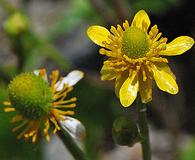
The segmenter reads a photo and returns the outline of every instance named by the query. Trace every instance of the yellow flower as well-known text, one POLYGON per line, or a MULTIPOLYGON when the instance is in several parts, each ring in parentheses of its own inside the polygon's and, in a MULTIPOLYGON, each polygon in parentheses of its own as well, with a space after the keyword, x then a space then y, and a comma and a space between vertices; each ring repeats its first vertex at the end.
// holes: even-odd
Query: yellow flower
POLYGON ((191 37, 185 36, 181 36, 168 43, 166 38, 161 37, 162 33, 159 33, 157 25, 152 26, 149 31, 150 20, 147 14, 144 10, 139 10, 136 14, 130 26, 127 20, 123 23, 123 28, 118 24, 116 28, 112 26, 110 30, 111 33, 105 28, 101 26, 95 25, 88 28, 87 33, 90 39, 99 46, 104 47, 99 50, 100 54, 108 56, 108 60, 105 61, 101 70, 101 80, 115 80, 115 90, 116 94, 120 99, 121 104, 125 107, 129 106, 133 103, 137 96, 138 91, 139 92, 142 102, 146 103, 152 100, 152 80, 154 79, 159 89, 160 89, 171 94, 178 94, 178 87, 175 76, 171 71, 168 65, 168 60, 163 56, 172 56, 179 55, 185 52, 190 49, 194 45, 194 41, 191 37))
POLYGON ((29 29, 30 23, 28 17, 23 14, 19 12, 16 12, 14 13, 5 21, 3 26, 6 32, 10 35, 14 36, 18 35, 23 32, 27 31, 29 29))
MULTIPOLYGON (((9 86, 8 92, 10 101, 3 102, 7 107, 3 110, 6 112, 16 111, 17 115, 12 118, 11 121, 13 123, 21 122, 17 127, 13 128, 13 132, 20 130, 25 127, 23 131, 17 136, 18 139, 22 137, 26 139, 32 138, 32 143, 36 142, 36 141, 39 136, 43 136, 46 140, 50 141, 49 130, 51 125, 55 126, 54 127, 53 131, 54 135, 59 129, 60 131, 59 123, 65 126, 67 125, 64 122, 67 118, 68 124, 70 126, 70 119, 72 119, 68 117, 73 115, 75 111, 69 110, 75 107, 76 105, 75 101, 77 100, 76 97, 70 99, 66 99, 69 92, 73 91, 73 86, 84 76, 83 72, 76 70, 72 71, 65 77, 63 77, 58 80, 59 74, 58 70, 53 70, 50 76, 51 82, 50 86, 49 84, 45 68, 33 72, 20 74, 13 79, 9 86)), ((74 125, 69 127, 75 127, 74 125)))

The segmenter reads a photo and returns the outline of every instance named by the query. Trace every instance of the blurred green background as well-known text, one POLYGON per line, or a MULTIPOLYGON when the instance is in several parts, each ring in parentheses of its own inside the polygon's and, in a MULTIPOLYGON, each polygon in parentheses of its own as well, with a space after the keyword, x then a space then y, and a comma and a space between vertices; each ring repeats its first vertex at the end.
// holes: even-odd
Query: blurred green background
MULTIPOLYGON (((157 24, 160 30, 169 41, 178 36, 183 35, 194 37, 195 33, 195 7, 190 0, 0 0, 0 109, 0 160, 39 160, 49 159, 44 155, 50 154, 46 146, 56 145, 56 160, 67 159, 58 152, 58 144, 53 142, 49 143, 41 142, 35 145, 23 140, 16 140, 16 133, 12 133, 13 124, 8 123, 12 114, 3 112, 3 107, 2 102, 7 99, 7 86, 10 80, 16 75, 22 72, 29 71, 40 68, 46 68, 49 73, 54 69, 59 69, 62 76, 74 69, 79 69, 85 71, 85 78, 75 88, 72 94, 76 95, 78 99, 75 117, 79 119, 85 126, 87 130, 87 135, 85 143, 87 153, 91 160, 139 160, 140 154, 140 146, 131 149, 127 147, 120 147, 114 144, 111 133, 113 121, 118 117, 123 116, 136 117, 134 106, 127 108, 122 108, 114 93, 112 82, 100 81, 100 70, 105 57, 98 54, 99 47, 92 43, 88 38, 86 34, 86 30, 90 25, 95 24, 102 25, 108 28, 112 25, 122 24, 125 19, 131 21, 134 15, 138 10, 143 9, 149 14, 152 24, 157 24), (12 20, 13 16, 19 14, 19 18, 12 20)), ((159 160, 195 160, 195 144, 194 138, 195 130, 195 101, 194 97, 195 93, 195 60, 194 47, 191 50, 181 56, 169 58, 170 65, 177 78, 180 90, 179 94, 175 96, 169 95, 158 90, 154 86, 153 101, 148 106, 148 116, 150 124, 152 148, 154 159, 159 160)))

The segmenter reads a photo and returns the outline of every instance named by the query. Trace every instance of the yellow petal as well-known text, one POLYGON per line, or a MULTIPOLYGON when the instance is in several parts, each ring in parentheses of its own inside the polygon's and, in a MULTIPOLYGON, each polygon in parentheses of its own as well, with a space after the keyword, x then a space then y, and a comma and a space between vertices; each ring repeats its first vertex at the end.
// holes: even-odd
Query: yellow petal
POLYGON ((162 64, 160 65, 152 65, 152 68, 151 66, 153 73, 153 75, 157 85, 159 88, 160 89, 171 94, 177 94, 178 92, 178 86, 175 80, 175 76, 173 74, 170 69, 166 69, 168 68, 167 64, 162 65, 162 64))
POLYGON ((115 86, 115 93, 118 98, 119 96, 119 92, 122 85, 127 78, 129 74, 129 72, 127 71, 125 72, 124 73, 119 75, 116 77, 115 86))
POLYGON ((139 92, 141 97, 142 103, 147 103, 151 101, 152 99, 152 86, 151 79, 147 78, 146 81, 143 81, 143 79, 141 75, 139 78, 139 92))
POLYGON ((101 80, 114 80, 112 79, 116 78, 117 74, 113 68, 114 67, 110 67, 108 64, 104 64, 101 70, 101 80))
POLYGON ((160 68, 163 68, 164 71, 168 73, 176 80, 176 77, 175 76, 168 65, 167 64, 162 62, 157 62, 159 63, 153 63, 160 68))
POLYGON ((158 54, 163 55, 171 56, 180 55, 187 51, 188 50, 193 46, 194 42, 193 38, 186 36, 181 36, 177 38, 176 38, 165 46, 167 47, 166 50, 163 51, 158 54))
POLYGON ((110 34, 110 32, 104 27, 96 25, 89 27, 87 31, 87 34, 91 40, 95 43, 100 46, 105 47, 105 43, 104 42, 110 43, 110 39, 108 37, 110 34))
POLYGON ((146 26, 145 25, 146 29, 148 29, 150 25, 151 22, 150 21, 149 17, 145 11, 143 10, 141 10, 137 12, 132 22, 132 25, 130 26, 134 26, 139 28, 143 30, 144 30, 143 26, 143 22, 146 26))
POLYGON ((126 107, 130 106, 133 103, 137 96, 138 88, 138 82, 137 73, 136 71, 132 71, 131 76, 126 79, 121 88, 119 92, 120 101, 123 106, 126 107))

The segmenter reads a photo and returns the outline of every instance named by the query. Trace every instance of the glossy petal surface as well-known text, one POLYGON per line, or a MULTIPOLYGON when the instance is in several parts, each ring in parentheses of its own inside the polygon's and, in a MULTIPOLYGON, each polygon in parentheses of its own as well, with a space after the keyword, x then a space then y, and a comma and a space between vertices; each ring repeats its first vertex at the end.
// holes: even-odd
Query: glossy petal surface
POLYGON ((104 64, 101 70, 101 80, 114 80, 112 79, 116 78, 117 74, 113 68, 106 64, 104 64))
POLYGON ((143 24, 142 26, 143 22, 146 24, 146 28, 148 29, 150 25, 151 22, 150 21, 149 17, 145 11, 143 10, 141 10, 137 12, 132 22, 132 25, 130 26, 134 26, 137 27, 141 29, 143 29, 143 24))
POLYGON ((194 41, 191 37, 185 36, 181 36, 177 38, 176 38, 172 41, 165 46, 167 46, 166 50, 163 51, 158 54, 163 55, 171 56, 180 55, 187 51, 188 50, 193 46, 194 42, 194 41))
POLYGON ((126 80, 128 76, 128 72, 124 72, 124 73, 117 76, 115 82, 115 93, 117 96, 118 97, 119 97, 119 93, 120 89, 124 82, 126 80))
POLYGON ((120 99, 121 104, 125 107, 127 107, 131 105, 133 103, 137 96, 138 88, 138 80, 137 76, 136 71, 132 71, 131 76, 126 79, 121 88, 119 93, 120 99))
POLYGON ((152 65, 152 67, 153 75, 157 85, 159 88, 160 89, 171 94, 177 94, 178 92, 178 86, 175 80, 175 76, 174 78, 173 74, 170 69, 168 71, 167 67, 169 67, 165 64, 163 65, 152 65))
POLYGON ((89 27, 87 31, 87 34, 92 41, 96 44, 100 46, 105 47, 104 41, 105 42, 110 43, 110 39, 108 37, 110 34, 110 32, 104 27, 96 25, 89 27))
POLYGON ((142 77, 140 77, 139 80, 139 92, 141 97, 142 103, 147 103, 151 101, 152 99, 152 83, 150 79, 148 78, 147 77, 146 81, 143 81, 142 77))
POLYGON ((69 87, 74 85, 80 80, 84 77, 84 73, 78 70, 75 70, 71 72, 65 77, 61 80, 58 81, 55 86, 56 86, 56 90, 58 91, 62 90, 65 84, 67 84, 69 87))

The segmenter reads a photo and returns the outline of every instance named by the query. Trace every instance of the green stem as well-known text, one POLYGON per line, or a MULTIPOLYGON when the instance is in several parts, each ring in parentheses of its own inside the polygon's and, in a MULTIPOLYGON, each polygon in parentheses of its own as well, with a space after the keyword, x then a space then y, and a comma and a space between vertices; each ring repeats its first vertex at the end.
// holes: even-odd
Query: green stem
POLYGON ((88 160, 85 155, 85 154, 77 144, 70 134, 59 124, 61 130, 57 132, 58 135, 61 139, 64 144, 70 152, 75 159, 76 160, 88 160))
POLYGON ((4 80, 4 82, 9 83, 9 82, 11 78, 3 69, 0 65, 0 79, 4 80))
POLYGON ((136 103, 137 101, 136 105, 138 114, 138 123, 140 131, 140 133, 143 139, 142 143, 141 141, 143 156, 143 160, 151 160, 151 151, 150 147, 149 132, 147 121, 147 118, 146 113, 147 109, 146 105, 141 102, 140 97, 138 97, 136 103))
POLYGON ((19 73, 23 70, 25 63, 25 58, 27 53, 25 53, 24 45, 23 43, 23 39, 22 35, 18 35, 17 37, 11 37, 13 51, 16 56, 17 56, 18 60, 17 72, 19 73))

